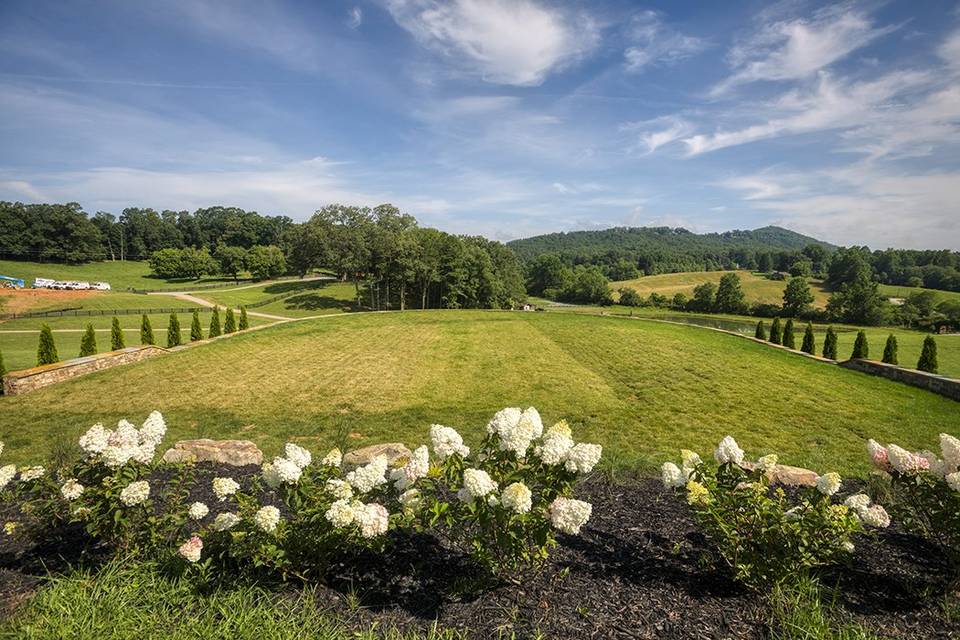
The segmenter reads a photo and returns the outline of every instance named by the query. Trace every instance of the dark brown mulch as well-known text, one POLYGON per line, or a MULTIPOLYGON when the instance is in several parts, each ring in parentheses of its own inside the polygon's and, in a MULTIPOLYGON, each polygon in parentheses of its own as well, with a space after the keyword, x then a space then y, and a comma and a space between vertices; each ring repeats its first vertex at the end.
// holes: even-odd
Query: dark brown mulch
MULTIPOLYGON (((595 479, 581 484, 578 496, 594 504, 593 517, 579 537, 562 536, 545 567, 519 584, 483 584, 482 575, 469 560, 428 535, 396 536, 386 555, 364 554, 343 558, 316 592, 317 606, 360 628, 429 628, 434 624, 470 631, 475 638, 495 637, 498 631, 524 638, 540 633, 549 638, 768 638, 768 613, 761 598, 733 584, 726 573, 711 563, 712 549, 693 524, 683 501, 652 478, 610 483, 595 479), (363 607, 357 610, 349 605, 347 594, 357 595, 363 607)), ((856 621, 882 637, 909 638, 960 638, 960 621, 947 621, 941 605, 950 570, 934 547, 893 527, 874 536, 860 537, 852 566, 822 576, 822 583, 835 588, 837 606, 843 619, 856 621)), ((8 612, 50 572, 57 572, 72 563, 96 564, 108 556, 106 551, 86 543, 81 531, 65 532, 34 547, 15 542, 16 538, 0 539, 0 613, 8 612)), ((200 482, 191 493, 190 500, 203 500, 215 513, 222 510, 205 480, 227 473, 242 482, 257 468, 238 469, 199 465, 200 482)), ((12 505, 0 505, 0 522, 17 511, 12 505)))

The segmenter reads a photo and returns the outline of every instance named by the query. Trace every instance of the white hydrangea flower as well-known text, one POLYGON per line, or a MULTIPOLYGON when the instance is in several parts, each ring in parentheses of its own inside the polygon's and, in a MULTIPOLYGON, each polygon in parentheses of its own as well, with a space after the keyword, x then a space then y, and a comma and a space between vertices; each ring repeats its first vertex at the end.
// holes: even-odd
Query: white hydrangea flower
POLYGON ((425 477, 429 472, 429 449, 424 445, 420 445, 411 455, 404 467, 392 470, 390 474, 390 478, 394 483, 395 488, 399 491, 403 491, 407 489, 419 479, 425 477))
POLYGON ((5 446, 4 444, 1 440, 0 442, 0 454, 1 456, 5 446))
POLYGON ((574 442, 571 436, 570 429, 562 422, 563 428, 559 429, 557 428, 561 423, 550 428, 544 437, 541 444, 536 448, 535 452, 542 462, 549 465, 556 465, 566 462, 568 452, 573 448, 574 442))
POLYGON ((853 553, 855 549, 855 545, 851 542, 849 541, 844 541, 841 545, 844 550, 849 553, 853 553))
POLYGON ((500 505, 500 499, 495 493, 491 493, 491 494, 487 496, 487 500, 486 501, 489 507, 495 507, 500 505))
POLYGON ((498 434, 500 442, 500 450, 511 451, 519 458, 525 457, 528 449, 533 441, 541 436, 543 432, 542 421, 538 412, 533 406, 521 412, 518 408, 507 408, 497 413, 488 425, 488 431, 498 434))
POLYGON ((25 482, 38 479, 44 476, 46 472, 45 468, 42 466, 32 466, 21 469, 20 474, 20 481, 25 482))
POLYGON ((212 527, 215 531, 225 531, 230 529, 240 522, 241 518, 235 513, 228 512, 218 514, 215 518, 212 527))
POLYGON ((403 507, 413 509, 419 506, 421 499, 421 492, 417 489, 408 489, 398 496, 398 500, 403 507))
POLYGON ((85 487, 75 479, 69 479, 65 481, 61 487, 61 494, 66 500, 71 501, 78 499, 83 494, 85 487))
POLYGON ((558 497, 550 505, 548 513, 552 526, 562 532, 572 535, 579 534, 581 528, 589 519, 592 513, 592 504, 580 500, 558 497))
POLYGON ((158 411, 152 411, 144 422, 139 432, 140 441, 144 444, 148 443, 152 444, 154 448, 160 444, 166 432, 166 425, 162 414, 158 411))
POLYGON ((310 465, 312 461, 312 455, 308 450, 293 443, 287 443, 284 450, 286 459, 295 464, 298 468, 303 469, 310 465))
POLYGON ((200 520, 207 516, 209 512, 209 509, 207 505, 201 502, 193 502, 188 509, 188 518, 195 520, 200 520))
POLYGON ((860 494, 852 495, 846 498, 843 504, 858 514, 869 507, 871 503, 870 497, 867 494, 861 493, 860 494))
MULTIPOLYGON (((960 491, 960 472, 956 472, 945 475, 945 479, 949 487, 955 491, 960 491)), ((2 469, 0 469, 0 473, 2 473, 2 469)))
POLYGON ((816 478, 816 486, 818 491, 825 496, 831 496, 839 490, 841 483, 841 478, 839 474, 835 472, 829 472, 816 478))
POLYGON ((731 463, 739 465, 743 461, 744 453, 732 436, 727 435, 723 438, 714 452, 714 456, 717 462, 721 464, 731 463))
POLYGON ((331 479, 326 482, 325 487, 328 493, 338 500, 345 500, 351 498, 353 494, 352 488, 348 482, 340 479, 331 479))
POLYGON ((363 506, 363 508, 355 511, 355 519, 360 528, 361 537, 372 538, 386 533, 389 526, 389 513, 385 507, 376 503, 370 503, 363 506))
POLYGON ((960 466, 960 439, 945 433, 941 433, 939 437, 942 457, 950 472, 956 471, 960 466))
POLYGON ((155 444, 152 442, 146 442, 141 445, 132 449, 130 458, 136 462, 146 465, 151 463, 155 455, 155 444))
POLYGON ((342 453, 339 448, 334 448, 327 453, 321 461, 321 465, 335 467, 340 467, 342 463, 342 453))
POLYGON ((274 467, 273 463, 265 463, 261 469, 261 475, 267 485, 272 489, 278 488, 283 483, 278 473, 274 467))
POLYGON ((890 444, 887 448, 887 454, 890 465, 897 471, 901 473, 909 473, 919 471, 924 466, 925 460, 921 462, 922 458, 903 448, 895 444, 890 444))
POLYGON ((270 465, 271 471, 281 483, 292 485, 296 484, 300 480, 302 473, 302 468, 296 463, 286 458, 280 457, 275 457, 270 465))
POLYGON ((92 426, 85 434, 80 437, 79 442, 80 447, 90 456, 102 453, 108 445, 108 439, 112 432, 104 428, 100 422, 92 426))
POLYGON ((202 540, 198 536, 194 535, 179 547, 178 552, 185 560, 191 563, 197 563, 200 559, 203 546, 202 540))
POLYGON ((500 499, 504 507, 521 514, 530 512, 532 505, 532 492, 523 482, 514 482, 506 487, 501 494, 500 499))
POLYGON ((883 507, 879 505, 873 505, 868 508, 860 512, 859 515, 862 521, 869 526, 877 528, 886 528, 890 523, 890 517, 883 507))
POLYGON ((519 422, 523 414, 522 410, 517 407, 508 407, 497 412, 492 419, 488 422, 487 429, 488 434, 497 434, 498 435, 512 431, 519 422))
POLYGON ((663 484, 667 488, 680 488, 686 485, 688 478, 684 471, 671 462, 665 462, 661 467, 661 476, 663 484))
POLYGON ((698 466, 703 462, 699 454, 691 450, 681 449, 682 468, 688 478, 696 468, 698 466))
POLYGON ((139 431, 135 425, 124 419, 119 421, 117 427, 110 436, 107 443, 113 446, 128 447, 134 447, 139 445, 141 436, 139 431))
POLYGON ((345 498, 334 501, 325 514, 325 518, 337 528, 342 528, 350 525, 354 522, 355 516, 355 512, 351 499, 345 498))
POLYGON ((273 506, 264 506, 256 512, 253 518, 256 526, 265 532, 270 533, 275 531, 280 521, 280 513, 279 509, 273 506))
POLYGON ((121 491, 119 499, 126 506, 135 506, 144 502, 148 499, 150 492, 150 486, 148 482, 142 480, 133 482, 128 485, 121 491))
POLYGON ((361 495, 367 493, 376 487, 386 483, 386 474, 388 466, 388 461, 386 455, 378 455, 371 462, 348 473, 345 480, 352 486, 357 493, 361 495))
POLYGON ((479 469, 465 469, 463 476, 463 490, 468 501, 477 498, 484 497, 497 490, 497 483, 491 478, 487 472, 479 469))
POLYGON ((947 464, 936 456, 936 454, 929 450, 925 450, 916 454, 924 461, 920 463, 920 468, 926 468, 927 471, 937 477, 942 478, 949 472, 947 464))
POLYGON ((17 467, 11 463, 0 468, 0 491, 4 488, 13 480, 17 473, 17 467))
POLYGON ((239 490, 240 486, 235 480, 230 477, 215 477, 212 482, 212 488, 219 501, 223 502, 230 496, 234 494, 239 490))
POLYGON ((873 464, 877 467, 884 470, 888 470, 889 466, 888 454, 887 449, 874 440, 870 438, 867 443, 867 450, 873 464))
POLYGON ((589 473, 599 461, 602 455, 602 446, 597 444, 582 443, 578 443, 568 451, 565 462, 565 468, 569 471, 576 473, 589 473))
POLYGON ((768 471, 774 468, 778 463, 778 456, 775 454, 769 454, 759 458, 758 462, 759 468, 763 471, 768 471))
POLYGON ((469 455, 470 451, 469 447, 465 446, 459 433, 454 429, 440 425, 435 424, 430 427, 430 435, 432 446, 434 452, 440 460, 444 460, 453 454, 457 454, 465 458, 469 455))

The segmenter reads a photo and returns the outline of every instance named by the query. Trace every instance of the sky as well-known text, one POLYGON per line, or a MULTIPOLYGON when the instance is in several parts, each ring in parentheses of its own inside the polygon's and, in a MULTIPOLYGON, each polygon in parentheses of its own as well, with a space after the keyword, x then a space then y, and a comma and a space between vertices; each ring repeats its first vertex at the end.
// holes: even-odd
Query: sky
POLYGON ((749 2, 479 0, 257 1, 1 0, 0 5, 0 200, 79 203, 90 213, 136 206, 181 210, 221 204, 304 220, 324 204, 395 204, 427 226, 504 240, 550 232, 622 226, 680 226, 699 232, 779 225, 841 245, 960 249, 960 6, 957 1, 749 2))

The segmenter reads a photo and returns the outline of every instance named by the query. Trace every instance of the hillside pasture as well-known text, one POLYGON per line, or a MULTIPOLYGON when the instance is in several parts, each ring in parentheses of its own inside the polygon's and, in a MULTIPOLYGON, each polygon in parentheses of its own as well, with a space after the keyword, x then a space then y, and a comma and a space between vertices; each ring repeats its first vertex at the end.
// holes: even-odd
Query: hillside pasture
POLYGON ((257 312, 288 317, 302 317, 359 310, 355 301, 356 295, 353 283, 325 280, 291 280, 250 287, 196 292, 197 296, 219 305, 237 307, 244 305, 248 306, 268 302, 249 310, 257 312))
POLYGON ((192 286, 232 282, 232 279, 219 276, 213 276, 195 279, 166 280, 152 276, 149 264, 145 261, 111 261, 95 262, 78 265, 21 261, 0 260, 0 274, 23 279, 29 288, 35 277, 66 281, 108 282, 114 291, 130 289, 160 289, 183 290, 192 286))
MULTIPOLYGON (((739 276, 747 302, 751 304, 756 303, 782 304, 786 281, 769 279, 766 275, 744 270, 734 271, 686 272, 646 276, 632 280, 612 282, 610 286, 615 293, 621 288, 632 288, 645 298, 654 292, 671 298, 678 293, 684 293, 688 298, 692 298, 695 287, 706 282, 718 284, 722 276, 728 273, 734 273, 739 276)), ((811 290, 815 298, 813 305, 818 308, 824 308, 830 295, 821 282, 816 280, 810 280, 811 290)))
POLYGON ((76 442, 76 437, 93 423, 143 419, 154 408, 164 412, 170 427, 169 440, 200 437, 253 439, 271 456, 290 440, 318 451, 336 445, 351 448, 384 441, 424 442, 431 422, 456 426, 475 445, 492 413, 502 406, 538 406, 547 422, 569 419, 578 438, 605 444, 607 464, 653 467, 688 446, 708 455, 717 441, 730 432, 753 456, 777 451, 785 462, 844 472, 864 472, 868 466, 863 447, 866 438, 891 439, 913 448, 933 448, 940 432, 958 427, 957 403, 922 390, 810 360, 721 333, 644 320, 559 313, 428 311, 420 312, 342 315, 289 323, 128 366, 101 372, 22 396, 0 398, 0 438, 7 443, 6 455, 19 462, 44 458, 48 451, 76 442))

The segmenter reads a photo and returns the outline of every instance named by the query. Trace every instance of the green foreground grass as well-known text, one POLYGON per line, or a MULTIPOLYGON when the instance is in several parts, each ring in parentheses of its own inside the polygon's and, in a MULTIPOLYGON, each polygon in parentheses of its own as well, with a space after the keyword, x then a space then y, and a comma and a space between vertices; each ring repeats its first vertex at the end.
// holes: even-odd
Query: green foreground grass
POLYGON ((249 439, 258 443, 270 457, 288 440, 319 451, 333 445, 351 447, 396 440, 413 446, 426 440, 431 422, 461 428, 469 443, 477 443, 492 412, 504 406, 538 406, 547 421, 569 419, 578 439, 603 443, 607 465, 653 468, 685 446, 708 454, 719 439, 732 433, 751 455, 778 452, 785 463, 856 474, 869 469, 863 446, 869 436, 917 449, 934 448, 940 431, 956 431, 960 421, 957 403, 926 391, 811 360, 722 333, 650 321, 556 313, 429 311, 421 312, 343 315, 286 324, 121 368, 104 371, 22 396, 0 398, 0 437, 7 445, 4 455, 15 462, 42 461, 49 452, 71 445, 91 423, 144 419, 153 408, 163 411, 170 427, 168 441, 200 437, 249 439))
MULTIPOLYGON (((11 371, 36 366, 36 361, 40 327, 46 322, 55 332, 54 338, 61 360, 78 357, 82 333, 88 323, 92 324, 97 332, 97 344, 100 352, 109 351, 112 316, 91 316, 16 320, 0 323, 0 351, 3 355, 6 368, 11 371)), ((117 315, 124 331, 127 347, 140 344, 140 315, 117 315)), ((169 314, 149 314, 156 343, 165 347, 169 314)), ((184 342, 189 342, 192 314, 182 313, 178 315, 181 327, 181 335, 184 342)), ((201 325, 206 336, 209 327, 211 312, 200 312, 201 325)), ((267 323, 271 320, 250 316, 249 321, 251 326, 267 323)), ((188 305, 169 298, 177 306, 188 305)), ((225 317, 221 311, 221 324, 225 317)))
MULTIPOLYGON (((633 280, 612 282, 609 287, 615 292, 622 288, 630 288, 636 290, 642 297, 647 297, 654 292, 671 298, 677 293, 684 293, 688 298, 692 298, 694 289, 697 285, 707 282, 718 284, 722 276, 728 273, 734 273, 739 276, 746 300, 750 303, 782 304, 786 281, 771 280, 763 274, 744 270, 737 271, 683 272, 641 277, 633 280)), ((824 308, 830 294, 819 280, 810 280, 810 286, 815 298, 813 305, 819 308, 824 308)))

